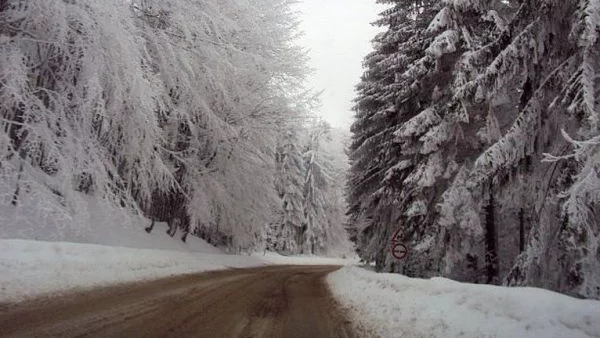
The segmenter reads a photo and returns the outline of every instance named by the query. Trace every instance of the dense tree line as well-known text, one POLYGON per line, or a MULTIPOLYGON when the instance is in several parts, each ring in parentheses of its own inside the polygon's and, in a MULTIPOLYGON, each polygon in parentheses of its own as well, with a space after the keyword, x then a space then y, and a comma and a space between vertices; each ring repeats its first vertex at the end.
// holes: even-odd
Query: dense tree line
MULTIPOLYGON (((276 144, 289 151, 301 151, 294 160, 310 170, 301 180, 321 180, 314 142, 309 144, 310 149, 292 150, 289 131, 306 128, 314 98, 302 87, 307 70, 305 52, 295 44, 298 22, 290 0, 195 1, 191 0, 133 0, 129 1, 61 0, 44 1, 2 0, 0 6, 0 180, 2 203, 17 208, 61 210, 66 216, 79 212, 82 193, 147 217, 149 233, 157 222, 168 222, 171 236, 180 228, 197 234, 216 244, 232 248, 250 248, 262 245, 266 225, 275 223, 283 213, 286 223, 295 222, 289 193, 278 192, 273 178, 280 175, 281 151, 276 144)), ((304 205, 294 205, 308 221, 304 226, 311 238, 322 236, 313 222, 323 210, 314 211, 318 195, 312 190, 304 205)), ((311 181, 306 190, 322 182, 311 181)))
POLYGON ((300 129, 289 130, 279 142, 276 153, 277 165, 276 187, 283 204, 279 218, 268 227, 265 235, 268 249, 287 254, 345 254, 351 250, 343 229, 345 204, 343 201, 346 164, 336 161, 335 154, 344 153, 345 135, 339 135, 323 120, 316 120, 300 129), (326 142, 334 146, 327 147, 326 142))
POLYGON ((348 184, 348 230, 362 259, 375 262, 378 270, 399 272, 418 277, 441 275, 467 282, 539 286, 583 297, 600 298, 600 218, 598 214, 600 166, 598 110, 600 3, 590 0, 569 1, 547 0, 379 0, 389 6, 375 23, 386 29, 373 40, 374 51, 364 59, 365 72, 357 89, 356 120, 352 127, 351 162, 348 184), (390 253, 391 237, 399 229, 401 239, 412 251, 406 260, 396 261, 390 253))

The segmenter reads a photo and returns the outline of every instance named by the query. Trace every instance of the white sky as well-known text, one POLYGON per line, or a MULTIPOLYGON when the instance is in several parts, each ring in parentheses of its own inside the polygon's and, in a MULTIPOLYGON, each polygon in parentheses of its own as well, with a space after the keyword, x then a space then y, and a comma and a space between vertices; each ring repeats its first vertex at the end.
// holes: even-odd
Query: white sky
POLYGON ((376 4, 374 0, 300 0, 298 10, 302 12, 302 24, 301 29, 306 33, 300 43, 310 50, 309 55, 311 59, 310 66, 316 70, 310 79, 309 86, 317 90, 323 90, 322 99, 321 115, 335 127, 348 127, 351 123, 353 116, 351 109, 354 96, 354 87, 358 82, 362 73, 362 60, 371 50, 370 42, 378 30, 370 25, 385 7, 376 4))

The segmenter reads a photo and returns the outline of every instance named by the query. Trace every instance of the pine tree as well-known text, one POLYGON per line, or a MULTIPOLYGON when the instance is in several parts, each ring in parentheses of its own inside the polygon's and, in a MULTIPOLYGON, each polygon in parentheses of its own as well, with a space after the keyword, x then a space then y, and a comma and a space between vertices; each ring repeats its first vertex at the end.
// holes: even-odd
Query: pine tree
POLYGON ((274 242, 276 251, 288 253, 301 253, 304 243, 304 234, 306 230, 304 207, 304 182, 306 170, 299 143, 300 142, 298 136, 294 130, 288 128, 284 133, 276 150, 277 175, 276 177, 275 186, 282 203, 281 212, 282 213, 280 221, 274 224, 275 230, 271 230, 275 238, 274 242))
POLYGON ((496 208, 495 229, 488 229, 486 219, 486 232, 498 231, 497 259, 501 278, 509 272, 508 283, 542 286, 565 292, 574 292, 596 297, 593 290, 585 281, 593 275, 589 269, 595 264, 589 255, 571 254, 590 244, 590 242, 573 245, 573 233, 582 233, 572 224, 560 197, 561 191, 568 190, 579 170, 573 162, 542 163, 542 154, 547 152, 559 154, 566 152, 567 142, 553 137, 561 127, 583 133, 590 130, 588 122, 594 120, 594 101, 585 100, 586 92, 593 92, 594 83, 587 80, 594 71, 593 63, 586 62, 585 55, 595 48, 580 42, 586 40, 586 20, 595 16, 589 2, 573 3, 546 1, 470 3, 461 2, 451 3, 454 18, 460 17, 463 27, 472 27, 466 19, 470 13, 491 11, 496 6, 506 5, 504 11, 497 11, 493 18, 501 17, 499 13, 509 13, 500 34, 493 41, 479 46, 463 56, 455 85, 454 95, 465 107, 466 113, 486 109, 489 115, 479 128, 475 119, 470 123, 486 143, 482 153, 476 159, 466 187, 474 197, 481 193, 495 197, 487 202, 489 211, 492 201, 502 209, 496 208), (509 270, 519 252, 519 238, 525 230, 525 221, 532 230, 529 236, 530 245, 510 273, 509 270), (586 265, 576 262, 587 261, 586 265))
MULTIPOLYGON (((392 137, 389 130, 386 134, 387 127, 394 118, 393 98, 382 90, 393 85, 395 80, 395 73, 390 69, 397 51, 398 39, 407 39, 406 35, 395 34, 400 31, 399 24, 404 20, 408 20, 407 15, 400 4, 396 5, 380 14, 381 18, 375 24, 381 27, 387 27, 387 31, 376 36, 373 41, 374 51, 366 57, 363 64, 365 71, 356 89, 357 93, 356 104, 354 108, 356 120, 351 127, 352 134, 352 142, 349 148, 349 155, 351 163, 348 180, 348 223, 347 227, 351 240, 355 242, 359 256, 363 259, 369 261, 373 261, 381 244, 376 237, 383 227, 377 212, 379 201, 376 194, 380 188, 385 172, 386 151, 392 137)), ((380 258, 378 264, 384 264, 380 258)))
POLYGON ((422 201, 413 200, 412 192, 401 192, 404 182, 414 168, 418 155, 409 153, 398 139, 399 127, 418 113, 424 100, 414 95, 411 100, 412 93, 424 92, 422 79, 430 74, 435 60, 425 55, 424 47, 431 38, 426 29, 433 14, 433 2, 409 1, 393 1, 393 7, 383 12, 377 24, 388 26, 388 30, 375 38, 374 43, 375 51, 365 58, 366 71, 357 89, 356 121, 353 126, 353 142, 350 148, 350 156, 352 163, 349 180, 350 232, 357 245, 360 256, 367 261, 375 260, 378 268, 392 271, 402 269, 393 260, 389 253, 389 242, 393 233, 399 228, 403 229, 404 239, 410 239, 416 230, 401 219, 404 213, 409 213, 411 217, 420 215, 423 211, 422 201))
MULTIPOLYGON (((451 208, 442 206, 442 216, 435 247, 441 248, 439 271, 454 278, 461 278, 462 272, 479 257, 485 256, 487 281, 491 282, 508 275, 508 284, 534 285, 590 297, 599 297, 594 283, 597 260, 588 250, 594 246, 591 234, 597 227, 583 211, 593 204, 593 197, 574 209, 575 200, 562 200, 562 191, 576 192, 574 183, 583 167, 572 161, 542 162, 544 153, 563 155, 571 142, 554 137, 560 128, 592 138, 597 134, 594 78, 596 63, 589 55, 595 55, 596 15, 597 7, 588 2, 572 3, 545 1, 507 2, 449 1, 439 15, 459 32, 460 42, 466 47, 454 69, 451 93, 455 113, 445 114, 466 125, 462 139, 475 146, 469 149, 459 148, 461 157, 453 157, 457 164, 473 167, 466 179, 454 180, 453 187, 445 193, 444 203, 456 206, 470 205, 469 218, 463 218, 451 208), (464 238, 460 231, 448 231, 448 222, 461 229, 468 229, 474 224, 482 229, 486 244, 484 248, 473 246, 471 252, 465 252, 464 238), (526 229, 531 229, 528 248, 518 259, 522 238, 526 229), (452 191, 463 192, 459 195, 448 194, 452 191)), ((475 274, 465 280, 476 281, 481 278, 475 274)))
MULTIPOLYGON (((415 251, 407 260, 405 272, 419 276, 444 275, 463 281, 478 281, 484 274, 479 269, 479 262, 486 262, 487 280, 497 282, 499 278, 489 278, 497 269, 497 230, 493 215, 495 208, 492 191, 473 192, 462 186, 468 181, 466 175, 474 157, 499 134, 498 123, 493 111, 485 109, 493 106, 477 104, 461 98, 458 90, 462 89, 462 84, 478 74, 479 64, 468 62, 471 54, 494 40, 502 31, 508 10, 508 3, 491 1, 486 9, 477 2, 457 2, 447 1, 439 9, 434 6, 430 10, 438 10, 425 30, 425 34, 432 37, 426 41, 424 56, 412 66, 415 74, 423 74, 418 80, 421 88, 430 89, 419 92, 404 91, 403 102, 419 102, 418 113, 401 125, 396 133, 405 155, 412 156, 415 166, 403 183, 403 194, 412 198, 402 222, 407 228, 412 229, 412 235, 408 238, 415 251), (478 193, 490 198, 478 199, 478 193), (480 218, 480 213, 486 214, 486 219, 480 218), (480 245, 485 240, 486 246, 480 245)), ((410 104, 404 104, 403 109, 411 109, 410 104)))
POLYGON ((591 171, 598 164, 594 139, 598 134, 597 79, 598 65, 596 56, 599 51, 597 41, 599 5, 592 1, 579 1, 575 3, 556 4, 545 1, 530 9, 537 16, 531 18, 530 32, 523 30, 523 34, 536 34, 539 45, 545 48, 531 56, 539 65, 528 97, 527 105, 520 111, 517 119, 504 138, 486 152, 487 158, 480 158, 480 173, 496 167, 496 162, 489 156, 503 156, 512 165, 525 156, 530 156, 537 160, 551 159, 533 167, 531 177, 544 177, 541 186, 533 187, 539 198, 528 247, 508 276, 507 282, 512 285, 535 285, 586 297, 600 298, 600 286, 597 281, 600 258, 593 254, 598 242, 598 228, 597 217, 591 216, 598 196, 586 187, 593 189, 596 173, 591 171), (567 133, 580 135, 591 140, 586 146, 572 139, 567 133), (514 140, 526 145, 523 150, 516 152, 507 145, 514 140), (572 143, 576 148, 575 156, 566 156, 572 143), (557 138, 560 129, 564 129, 564 138, 557 138), (544 158, 542 153, 551 153, 557 155, 544 158))
POLYGON ((310 127, 308 144, 305 147, 303 154, 305 169, 306 169, 304 181, 303 194, 303 206, 306 229, 303 234, 303 252, 312 254, 325 251, 330 226, 327 211, 330 207, 329 195, 333 178, 331 176, 332 166, 323 155, 321 148, 321 144, 329 135, 331 127, 324 121, 318 120, 310 127))
POLYGON ((382 14, 391 23, 388 30, 376 39, 375 50, 365 61, 367 70, 358 89, 357 114, 351 151, 352 167, 349 178, 350 232, 363 259, 376 260, 378 268, 420 276, 442 275, 465 281, 497 283, 504 277, 509 285, 535 285, 586 297, 599 297, 598 272, 598 223, 593 211, 599 200, 594 190, 598 177, 597 51, 597 35, 600 6, 594 1, 560 2, 548 0, 526 1, 448 1, 421 3, 397 0, 392 8, 382 14), (387 252, 392 229, 400 229, 400 237, 413 251, 406 262, 393 262, 387 252), (589 141, 575 141, 570 135, 577 135, 589 141), (556 138, 562 128, 565 138, 556 138), (412 33, 402 39, 402 31, 412 33), (388 57, 396 62, 385 62, 388 57))

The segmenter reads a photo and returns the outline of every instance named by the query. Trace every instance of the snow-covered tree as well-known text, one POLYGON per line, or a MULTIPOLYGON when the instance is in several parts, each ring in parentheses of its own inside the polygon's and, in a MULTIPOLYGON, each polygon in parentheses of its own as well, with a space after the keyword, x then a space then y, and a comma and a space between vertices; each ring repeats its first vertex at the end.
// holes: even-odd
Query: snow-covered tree
MULTIPOLYGON (((475 156, 498 137, 500 132, 496 115, 499 102, 480 103, 462 99, 460 91, 464 82, 478 75, 480 64, 470 62, 471 54, 492 42, 502 33, 510 7, 509 2, 495 1, 487 2, 485 6, 477 2, 459 2, 445 1, 426 29, 427 33, 434 36, 425 50, 425 56, 413 66, 424 75, 420 83, 430 86, 431 95, 408 93, 407 102, 421 97, 421 112, 402 125, 396 134, 397 140, 403 144, 403 152, 415 156, 417 164, 403 184, 403 190, 415 199, 417 205, 407 210, 421 210, 414 219, 420 232, 411 238, 415 253, 407 261, 408 269, 419 275, 443 274, 460 280, 479 281, 485 276, 487 282, 498 282, 497 243, 497 230, 494 216, 497 208, 494 191, 488 189, 494 185, 483 185, 476 192, 465 189, 464 184, 469 180, 465 176, 475 156)), ((410 224, 411 217, 407 217, 404 222, 410 224)))
MULTIPOLYGON (((383 12, 377 24, 388 27, 387 31, 377 36, 374 41, 375 51, 365 58, 366 71, 357 89, 356 121, 352 127, 353 143, 350 148, 351 168, 349 181, 350 231, 362 258, 366 260, 375 260, 378 268, 393 271, 401 270, 389 253, 390 240, 393 233, 402 227, 403 239, 410 240, 420 228, 403 219, 423 216, 425 205, 420 197, 404 184, 422 156, 408 147, 400 140, 401 126, 419 113, 426 105, 433 88, 427 88, 435 66, 435 58, 425 53, 425 49, 433 36, 426 30, 435 12, 436 5, 434 1, 385 1, 393 4, 390 9, 383 12)), ((426 132, 432 121, 419 121, 426 124, 420 126, 426 132)), ((407 134, 406 138, 412 140, 412 136, 407 134)))
MULTIPOLYGON (((561 155, 568 151, 569 142, 556 136, 561 128, 588 138, 597 135, 596 81, 595 83, 597 45, 595 41, 598 7, 589 1, 568 2, 534 1, 521 3, 497 40, 473 54, 471 60, 486 64, 476 79, 467 82, 461 91, 463 99, 484 103, 495 102, 495 98, 504 96, 511 102, 513 109, 503 109, 501 137, 477 158, 470 183, 472 189, 492 180, 497 195, 504 196, 507 204, 515 206, 515 195, 524 201, 520 208, 506 209, 496 218, 505 221, 498 225, 503 229, 532 229, 529 235, 529 245, 509 274, 508 283, 540 286, 590 297, 599 297, 592 280, 597 280, 593 254, 586 254, 594 241, 587 240, 576 242, 572 234, 579 233, 590 224, 569 221, 580 217, 566 211, 569 204, 561 198, 563 191, 573 191, 574 183, 583 168, 574 161, 542 162, 544 152, 561 155), (514 227, 525 222, 530 223, 525 226, 514 227)), ((512 264, 516 249, 514 245, 505 265, 512 264)), ((502 255, 499 263, 502 271, 502 255)))
POLYGON ((363 64, 365 71, 356 89, 358 95, 355 101, 355 121, 351 128, 353 134, 349 150, 351 166, 348 179, 348 222, 347 227, 351 240, 355 242, 359 256, 363 259, 370 261, 374 260, 378 250, 385 250, 379 234, 384 227, 379 218, 379 199, 376 195, 379 190, 386 171, 385 165, 392 151, 387 151, 392 139, 390 126, 396 125, 394 103, 394 98, 387 90, 394 84, 396 75, 392 69, 400 65, 396 61, 398 42, 408 40, 407 33, 401 34, 401 25, 409 20, 409 15, 400 1, 396 1, 395 6, 381 13, 381 17, 375 24, 381 27, 387 27, 387 31, 377 35, 373 41, 374 51, 366 56, 363 64))
POLYGON ((308 143, 305 147, 303 153, 304 163, 306 170, 304 178, 303 195, 303 206, 305 221, 305 231, 303 235, 303 252, 309 253, 324 252, 326 248, 328 229, 331 225, 328 222, 327 212, 328 208, 328 193, 331 189, 332 180, 331 173, 333 169, 330 162, 323 155, 321 148, 321 143, 326 141, 329 136, 331 127, 325 121, 317 120, 310 126, 308 143))
POLYGON ((229 238, 224 245, 235 248, 252 246, 263 226, 273 220, 277 194, 271 183, 276 171, 273 148, 278 132, 275 126, 288 119, 302 119, 302 108, 310 100, 301 87, 306 68, 304 52, 293 44, 297 34, 297 19, 288 0, 198 1, 178 0, 88 1, 57 1, 36 2, 9 0, 0 2, 0 115, 2 119, 0 166, 3 195, 10 195, 11 204, 20 209, 30 194, 43 192, 46 198, 58 201, 54 207, 69 213, 77 213, 80 193, 112 201, 116 207, 126 207, 153 220, 161 220, 215 238, 229 238))
POLYGON ((2 68, 0 89, 3 132, 11 141, 2 148, 2 166, 8 179, 31 180, 42 184, 71 203, 76 201, 72 193, 82 191, 127 204, 133 204, 130 191, 135 190, 140 197, 148 198, 154 189, 167 189, 173 182, 166 167, 159 160, 159 146, 162 135, 154 110, 157 103, 152 94, 157 90, 158 78, 144 70, 144 50, 127 2, 92 3, 4 1, 0 29, 3 39, 0 52, 2 68))
MULTIPOLYGON (((597 143, 598 129, 597 92, 598 46, 597 37, 600 6, 594 1, 485 1, 443 0, 430 3, 425 7, 394 21, 395 28, 379 36, 392 36, 394 42, 384 50, 382 42, 374 44, 376 51, 366 58, 367 71, 358 89, 357 121, 353 127, 354 143, 351 149, 352 168, 349 180, 350 229, 363 259, 376 260, 378 268, 424 276, 443 275, 467 281, 497 283, 504 279, 509 285, 535 285, 581 296, 598 298, 598 226, 594 212, 598 197, 593 191, 597 177, 597 143), (391 233, 400 227, 401 239, 413 250, 406 262, 397 263, 390 259, 388 252, 391 233), (397 27, 418 27, 409 38, 401 39, 397 27), (390 111, 398 119, 379 122, 390 111), (384 55, 395 55, 396 62, 386 64, 384 55), (384 82, 385 74, 395 74, 393 81, 384 82), (394 126, 391 140, 386 126, 394 126), (568 155, 573 144, 576 148, 575 155, 568 155), (561 129, 565 130, 564 138, 557 137, 561 129)), ((403 8, 417 8, 423 2, 395 1, 384 17, 403 8)))
POLYGON ((275 183, 282 205, 278 221, 271 223, 266 229, 267 249, 285 253, 310 254, 349 254, 349 246, 344 235, 343 222, 345 207, 343 189, 346 169, 345 156, 342 155, 341 163, 335 163, 333 152, 340 152, 344 150, 341 144, 337 147, 327 147, 327 143, 331 141, 331 126, 324 121, 316 118, 306 124, 289 129, 283 133, 276 151, 277 172, 275 183))
POLYGON ((274 183, 278 194, 281 200, 281 216, 279 221, 271 225, 270 235, 271 241, 274 245, 271 249, 282 252, 292 253, 299 253, 302 248, 302 242, 303 234, 306 230, 305 225, 303 183, 304 185, 305 165, 302 156, 300 142, 298 135, 294 130, 289 129, 284 132, 278 145, 276 151, 277 175, 274 183))

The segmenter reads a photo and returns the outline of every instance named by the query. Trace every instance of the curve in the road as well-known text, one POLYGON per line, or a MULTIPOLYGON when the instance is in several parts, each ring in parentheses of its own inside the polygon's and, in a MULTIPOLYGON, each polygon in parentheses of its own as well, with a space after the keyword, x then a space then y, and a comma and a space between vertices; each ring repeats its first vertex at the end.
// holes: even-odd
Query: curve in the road
POLYGON ((157 281, 125 285, 81 292, 55 299, 36 300, 27 303, 4 306, 0 310, 0 336, 29 337, 51 336, 72 337, 76 336, 103 337, 281 337, 354 337, 350 323, 339 309, 324 283, 324 277, 338 267, 310 266, 273 266, 260 268, 228 270, 195 275, 181 276, 157 281))

